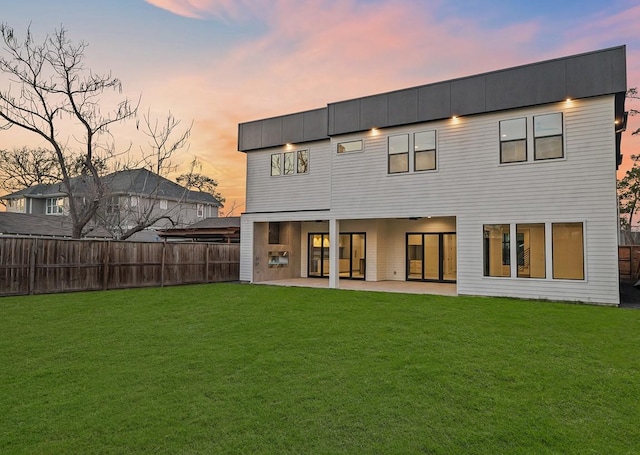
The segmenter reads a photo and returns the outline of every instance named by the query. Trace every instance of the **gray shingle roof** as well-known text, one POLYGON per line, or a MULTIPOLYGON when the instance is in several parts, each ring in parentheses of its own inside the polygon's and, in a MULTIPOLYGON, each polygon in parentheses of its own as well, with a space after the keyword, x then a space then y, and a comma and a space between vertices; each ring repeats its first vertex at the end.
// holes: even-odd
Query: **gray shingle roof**
MULTIPOLYGON (((220 207, 221 203, 211 194, 198 191, 191 191, 174 182, 145 169, 135 169, 115 172, 104 177, 104 181, 114 195, 123 195, 128 194, 144 196, 153 195, 161 199, 182 200, 189 202, 195 202, 211 204, 220 207)), ((58 196, 64 196, 63 188, 61 183, 47 185, 41 184, 26 188, 2 197, 4 199, 13 199, 25 196, 37 198, 42 198, 58 196)), ((79 183, 79 178, 75 178, 74 183, 79 183)))

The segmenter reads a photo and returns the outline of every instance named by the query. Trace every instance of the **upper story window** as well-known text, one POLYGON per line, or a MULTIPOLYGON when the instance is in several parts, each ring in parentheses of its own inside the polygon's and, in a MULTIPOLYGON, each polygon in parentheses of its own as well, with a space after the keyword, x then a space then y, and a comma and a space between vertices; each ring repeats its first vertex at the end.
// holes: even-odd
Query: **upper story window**
POLYGON ((527 137, 526 118, 519 118, 508 120, 500 121, 500 163, 507 163, 527 161, 527 137))
POLYGON ((196 208, 197 216, 201 218, 204 217, 204 205, 202 204, 197 204, 196 208))
POLYGON ((309 150, 300 150, 288 152, 271 154, 271 176, 305 174, 309 172, 309 150))
POLYGON ((535 160, 539 160, 559 158, 563 158, 563 122, 562 113, 552 113, 533 117, 534 133, 534 150, 535 160))
POLYGON ((363 140, 357 140, 353 141, 338 143, 337 148, 337 153, 341 153, 358 152, 363 151, 363 140))
POLYGON ((160 209, 165 210, 168 208, 168 201, 165 199, 161 199, 159 203, 160 209))
POLYGON ((64 200, 63 196, 58 198, 46 198, 46 215, 56 215, 63 214, 64 200))
POLYGON ((9 199, 8 204, 9 208, 13 210, 12 211, 16 212, 20 212, 24 213, 25 211, 25 198, 20 198, 18 199, 9 199))
POLYGON ((133 207, 137 207, 138 205, 138 197, 136 196, 131 196, 130 199, 130 206, 133 207))
POLYGON ((106 213, 109 214, 115 214, 119 213, 120 209, 120 198, 117 196, 113 196, 109 198, 108 198, 106 202, 106 213))
POLYGON ((563 135, 563 116, 561 112, 499 121, 500 143, 500 163, 503 164, 564 158, 563 135), (534 151, 532 158, 528 152, 532 146, 534 151), (533 138, 527 133, 533 129, 533 138))
POLYGON ((391 136, 388 139, 388 173, 392 174, 395 173, 404 173, 409 171, 409 135, 407 134, 391 136))
POLYGON ((429 131, 427 132, 422 132, 414 133, 414 171, 435 170, 436 168, 436 131, 429 131))

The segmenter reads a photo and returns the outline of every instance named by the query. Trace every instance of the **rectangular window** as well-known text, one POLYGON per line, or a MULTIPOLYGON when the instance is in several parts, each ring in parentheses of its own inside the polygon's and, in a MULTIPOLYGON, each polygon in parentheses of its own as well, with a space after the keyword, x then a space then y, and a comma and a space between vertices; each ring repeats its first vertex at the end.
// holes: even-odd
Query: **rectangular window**
POLYGON ((567 279, 584 280, 584 256, 583 233, 583 223, 552 223, 553 279, 567 279))
POLYGON ((204 205, 202 204, 197 204, 196 208, 197 210, 197 217, 204 217, 204 205))
POLYGON ((516 224, 517 242, 517 261, 518 265, 517 276, 523 278, 546 278, 545 269, 546 265, 545 254, 545 225, 541 223, 534 224, 516 224))
POLYGON ((363 140, 356 140, 358 141, 353 141, 338 143, 337 148, 337 153, 341 153, 358 152, 363 150, 363 140))
POLYGON ((64 198, 60 197, 61 198, 46 198, 46 214, 50 215, 54 215, 63 214, 64 202, 64 198))
POLYGON ((299 174, 304 174, 309 172, 309 150, 301 150, 297 152, 297 167, 296 172, 299 174))
POLYGON ((409 171, 409 134, 402 134, 404 135, 390 136, 388 139, 388 173, 392 174, 395 173, 403 173, 409 171))
POLYGON ((272 154, 271 157, 271 176, 276 176, 281 175, 281 154, 277 153, 279 154, 272 154))
POLYGON ((436 168, 436 131, 430 131, 428 132, 420 132, 414 134, 414 171, 435 170, 436 168))
POLYGON ((137 207, 138 203, 138 197, 134 196, 131 196, 130 199, 130 206, 133 207, 137 207))
POLYGON ((168 207, 168 201, 164 199, 162 199, 159 204, 160 208, 161 209, 166 210, 168 207))
POLYGON ((111 196, 113 197, 109 197, 106 201, 106 213, 109 214, 118 214, 120 211, 119 201, 119 197, 117 196, 111 196))
POLYGON ((500 163, 509 163, 527 161, 527 137, 526 118, 520 118, 508 120, 500 121, 500 163))
POLYGON ((280 223, 278 222, 269 222, 268 225, 268 243, 271 244, 279 244, 281 243, 280 238, 280 223))
POLYGON ((534 131, 534 152, 535 160, 555 159, 563 157, 563 122, 562 113, 555 113, 536 116, 533 119, 534 131))
POLYGON ((483 235, 484 243, 483 247, 484 253, 484 275, 495 277, 507 277, 511 276, 510 258, 510 228, 509 224, 497 224, 493 225, 483 225, 483 235))
POLYGON ((284 175, 293 175, 295 171, 295 152, 286 152, 288 153, 284 153, 284 175))

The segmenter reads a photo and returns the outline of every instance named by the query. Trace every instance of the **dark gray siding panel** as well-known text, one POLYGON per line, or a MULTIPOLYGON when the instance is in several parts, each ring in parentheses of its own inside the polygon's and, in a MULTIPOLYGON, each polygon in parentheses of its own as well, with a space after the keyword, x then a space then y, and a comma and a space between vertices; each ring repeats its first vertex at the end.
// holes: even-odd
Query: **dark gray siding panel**
POLYGON ((257 149, 262 147, 262 121, 254 121, 252 122, 244 123, 239 125, 239 131, 238 146, 239 150, 257 149))
POLYGON ((361 99, 360 108, 360 122, 359 129, 364 130, 388 125, 388 96, 384 94, 375 96, 363 98, 361 99))
POLYGON ((330 104, 329 107, 329 135, 339 134, 356 131, 360 131, 360 99, 330 104))
POLYGON ((486 80, 486 97, 487 101, 486 110, 491 111, 516 108, 528 103, 537 104, 542 104, 556 101, 564 97, 566 92, 564 85, 565 75, 565 64, 560 60, 546 63, 497 72, 488 74, 486 80))
POLYGON ((445 82, 443 83, 434 84, 423 86, 418 88, 418 121, 425 121, 442 118, 446 118, 451 116, 451 82, 445 82))
POLYGON ((282 117, 278 117, 274 118, 263 120, 262 131, 262 147, 269 147, 283 144, 282 137, 282 117))
POLYGON ((388 125, 400 125, 410 123, 418 122, 418 89, 408 89, 388 94, 388 125))
POLYGON ((318 109, 304 112, 304 141, 311 141, 324 139, 328 138, 327 132, 328 128, 327 123, 328 119, 327 108, 318 109))
POLYGON ((486 111, 486 93, 485 89, 486 81, 486 76, 479 76, 451 81, 451 114, 457 116, 474 114, 486 111))
POLYGON ((587 97, 592 96, 601 91, 611 93, 613 85, 612 70, 612 60, 610 54, 589 54, 567 59, 566 63, 567 73, 566 85, 568 92, 568 97, 575 98, 587 97))
MULTIPOLYGON (((355 99, 328 104, 327 108, 239 125, 239 148, 243 151, 305 141, 321 140, 330 136, 362 131, 375 127, 380 128, 442 119, 457 115, 470 115, 558 102, 568 98, 580 98, 614 94, 624 97, 626 90, 626 47, 612 48, 531 64, 453 80, 355 99)), ((617 115, 622 115, 622 104, 617 115)))
POLYGON ((282 117, 282 141, 285 143, 295 143, 304 141, 304 117, 303 113, 293 114, 282 117))

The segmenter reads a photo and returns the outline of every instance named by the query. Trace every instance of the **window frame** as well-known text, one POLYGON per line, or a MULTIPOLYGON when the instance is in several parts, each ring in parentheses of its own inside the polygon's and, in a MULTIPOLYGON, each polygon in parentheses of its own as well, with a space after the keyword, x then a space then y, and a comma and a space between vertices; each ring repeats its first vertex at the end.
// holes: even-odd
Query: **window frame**
POLYGON ((337 143, 336 150, 337 154, 341 154, 358 153, 364 151, 364 140, 360 139, 356 139, 358 140, 345 141, 337 143), (358 142, 360 146, 359 148, 349 149, 345 146, 352 144, 357 144, 358 142), (342 146, 342 151, 341 149, 342 146))
POLYGON ((45 206, 46 208, 45 214, 49 215, 62 215, 64 211, 64 197, 53 197, 51 198, 46 198, 45 206))
POLYGON ((278 176, 282 175, 282 170, 283 166, 282 159, 283 161, 282 155, 283 154, 279 152, 270 155, 270 174, 273 178, 273 176, 278 176), (274 157, 277 158, 277 163, 275 160, 274 162, 274 157), (277 173, 273 171, 277 169, 277 173))
POLYGON ((410 133, 404 133, 402 134, 397 134, 388 136, 387 141, 387 152, 388 157, 387 164, 387 170, 389 175, 402 174, 409 173, 410 168, 410 164, 409 160, 410 156, 409 152, 410 146, 409 141, 410 133), (391 143, 392 139, 401 137, 406 137, 406 150, 398 152, 392 152, 391 143), (392 164, 392 158, 403 157, 403 155, 406 159, 406 169, 398 171, 392 171, 391 162, 392 164))
POLYGON ((538 161, 559 160, 565 158, 565 152, 564 137, 565 131, 563 111, 559 112, 551 112, 543 114, 532 115, 533 129, 534 161, 538 161), (560 125, 561 134, 550 134, 536 135, 536 118, 545 117, 547 116, 560 116, 560 125), (550 138, 560 138, 560 150, 561 154, 560 156, 556 156, 544 158, 538 158, 538 139, 548 139, 550 138))
POLYGON ((528 117, 519 117, 501 120, 499 122, 499 127, 498 129, 500 145, 500 164, 508 164, 528 162, 529 158, 528 149, 528 123, 527 121, 528 117), (504 140, 502 139, 504 135, 502 127, 503 123, 516 121, 519 120, 524 120, 524 137, 516 139, 508 139, 504 140), (524 142, 524 159, 518 160, 509 161, 505 161, 503 157, 504 156, 503 145, 506 144, 512 144, 518 142, 524 142))
POLYGON ((413 168, 414 172, 421 172, 436 171, 438 167, 437 158, 438 158, 437 149, 437 141, 438 139, 437 130, 433 130, 414 132, 412 137, 413 139, 413 147, 414 151, 413 162, 413 168), (418 153, 433 153, 433 168, 418 169, 417 164, 417 157, 418 153), (417 145, 416 136, 421 134, 425 134, 428 133, 433 133, 433 148, 421 148, 419 149, 417 145))
POLYGON ((282 245, 281 238, 281 233, 282 229, 281 222, 268 222, 267 230, 268 238, 268 245, 282 245))
POLYGON ((309 174, 309 169, 310 153, 309 149, 302 149, 296 151, 296 165, 295 174, 309 174), (304 162, 306 163, 303 171, 300 171, 301 167, 300 162, 304 162), (302 154, 306 156, 305 159, 301 158, 302 154))
POLYGON ((557 280, 580 281, 585 281, 587 276, 586 265, 585 237, 586 239, 585 228, 586 223, 582 221, 568 221, 566 222, 552 222, 550 227, 551 247, 552 255, 551 259, 552 267, 551 275, 552 279, 557 280), (565 277, 567 276, 556 277, 557 270, 556 261, 556 254, 554 228, 557 225, 580 225, 581 243, 581 248, 579 250, 581 254, 581 277, 565 277))

